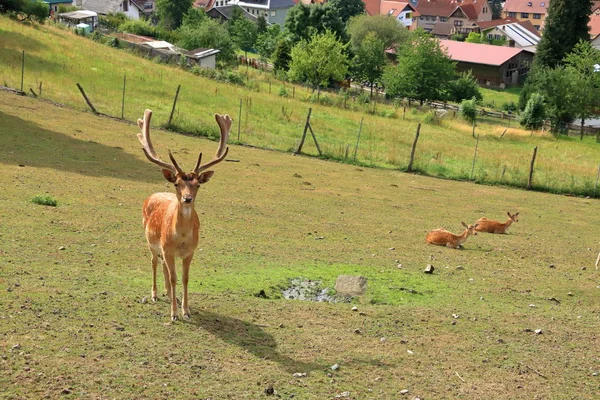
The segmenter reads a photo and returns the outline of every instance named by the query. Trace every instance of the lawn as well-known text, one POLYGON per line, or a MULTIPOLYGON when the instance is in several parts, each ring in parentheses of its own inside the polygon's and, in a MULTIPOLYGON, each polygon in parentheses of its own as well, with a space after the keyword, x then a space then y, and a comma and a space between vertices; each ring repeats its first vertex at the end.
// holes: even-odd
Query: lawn
MULTIPOLYGON (((170 322, 168 301, 149 302, 151 283, 150 257, 141 228, 141 205, 146 195, 163 190, 171 191, 157 168, 146 160, 135 137, 137 126, 0 91, 0 136, 3 146, 0 170, 0 375, 3 398, 267 399, 275 395, 283 399, 508 398, 594 398, 600 395, 598 292, 600 276, 594 265, 600 246, 600 214, 597 200, 479 185, 346 164, 231 144, 228 161, 217 165, 213 179, 202 188, 196 204, 202 223, 201 242, 193 262, 190 283, 191 321, 170 322), (330 289, 340 274, 362 275, 369 280, 366 294, 347 303, 316 303, 282 299, 281 291, 295 277, 320 281, 330 289), (481 216, 504 220, 507 211, 520 212, 519 222, 510 227, 508 235, 480 234, 467 240, 462 251, 425 244, 426 231, 442 226, 459 233, 461 221, 472 222, 481 216), (36 195, 57 199, 57 207, 33 204, 36 195), (422 273, 428 263, 436 267, 433 274, 422 273)), ((211 155, 217 143, 154 129, 151 133, 160 156, 170 148, 183 166, 190 169, 199 150, 211 155)))
MULTIPOLYGON (((532 188, 542 191, 587 196, 598 195, 596 184, 600 151, 594 137, 557 139, 546 133, 525 131, 507 120, 485 119, 478 122, 475 134, 479 135, 478 152, 474 154, 476 140, 472 135, 472 127, 451 111, 437 121, 429 109, 379 104, 360 104, 360 99, 331 93, 321 93, 320 104, 314 102, 316 95, 306 88, 275 80, 271 74, 250 70, 245 86, 223 83, 197 76, 181 69, 138 57, 123 50, 113 49, 54 26, 28 26, 0 17, 0 82, 6 86, 20 88, 22 51, 25 50, 24 90, 37 92, 42 84, 42 97, 81 110, 88 109, 76 85, 80 83, 99 112, 135 121, 147 107, 154 111, 153 125, 164 126, 170 118, 177 88, 181 86, 172 122, 178 129, 207 136, 216 136, 217 132, 212 115, 216 111, 230 114, 235 119, 231 139, 236 143, 288 152, 297 148, 305 127, 308 110, 312 108, 311 125, 325 158, 366 167, 374 166, 394 170, 405 170, 409 162, 411 150, 418 124, 422 124, 413 167, 419 174, 459 180, 470 180, 489 185, 526 186, 534 147, 539 147, 532 188)), ((319 152, 310 137, 302 151, 315 157, 319 152)))

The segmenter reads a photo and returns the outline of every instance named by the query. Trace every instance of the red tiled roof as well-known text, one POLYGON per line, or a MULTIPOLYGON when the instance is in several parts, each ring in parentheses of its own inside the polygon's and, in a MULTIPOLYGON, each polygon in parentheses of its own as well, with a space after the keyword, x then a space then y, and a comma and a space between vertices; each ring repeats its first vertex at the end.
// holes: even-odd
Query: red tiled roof
POLYGON ((440 40, 440 46, 445 49, 448 55, 453 61, 457 61, 478 64, 497 66, 501 65, 524 50, 519 48, 506 47, 455 41, 449 40, 440 40))
POLYGON ((195 0, 193 4, 193 7, 196 8, 201 8, 207 11, 214 7, 215 0, 195 0))
POLYGON ((593 12, 590 16, 590 20, 588 25, 590 29, 589 33, 590 33, 591 38, 596 38, 599 34, 600 36, 600 15, 593 12))
POLYGON ((363 0, 367 14, 372 15, 370 16, 380 15, 381 4, 381 0, 363 0))
POLYGON ((483 8, 486 4, 486 0, 420 0, 417 5, 417 9, 421 15, 438 16, 449 17, 456 9, 460 7, 469 19, 477 19, 482 12, 483 8))
POLYGON ((504 12, 532 13, 547 14, 547 10, 549 6, 551 0, 506 0, 504 6, 504 12))
POLYGON ((398 16, 401 12, 406 11, 407 7, 408 9, 413 12, 413 16, 419 16, 419 14, 411 4, 407 2, 403 2, 394 0, 381 0, 380 5, 380 13, 383 15, 389 15, 398 16))

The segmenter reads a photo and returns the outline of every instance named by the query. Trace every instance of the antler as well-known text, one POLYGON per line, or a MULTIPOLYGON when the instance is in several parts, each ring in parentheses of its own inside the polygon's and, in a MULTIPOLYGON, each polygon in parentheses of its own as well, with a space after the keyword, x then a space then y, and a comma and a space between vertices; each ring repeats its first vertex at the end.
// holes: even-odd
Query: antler
POLYGON ((225 115, 215 114, 215 118, 220 128, 220 140, 218 148, 212 160, 204 164, 201 164, 202 153, 200 153, 194 172, 199 173, 204 170, 224 160, 228 152, 228 147, 225 147, 227 142, 232 123, 232 120, 229 115, 225 115))
POLYGON ((157 155, 153 147, 150 137, 150 122, 152 114, 152 110, 146 109, 144 113, 144 118, 137 120, 138 125, 142 132, 137 134, 137 136, 143 147, 144 154, 151 162, 156 164, 165 169, 167 169, 175 173, 184 173, 178 165, 170 151, 167 151, 172 162, 172 164, 162 161, 157 155))

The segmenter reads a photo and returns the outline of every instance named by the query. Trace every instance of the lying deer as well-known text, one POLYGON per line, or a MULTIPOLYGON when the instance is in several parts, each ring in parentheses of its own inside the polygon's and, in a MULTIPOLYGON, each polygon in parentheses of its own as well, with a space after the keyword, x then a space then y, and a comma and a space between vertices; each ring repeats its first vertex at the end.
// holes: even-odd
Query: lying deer
POLYGON ((462 235, 456 235, 442 228, 435 229, 429 232, 426 237, 426 242, 430 244, 440 245, 449 247, 457 249, 462 247, 462 245, 467 239, 469 235, 478 235, 475 231, 477 227, 477 223, 472 225, 467 225, 463 222, 460 223, 466 228, 462 235))
POLYGON ((215 155, 211 161, 201 165, 202 153, 200 153, 195 168, 190 172, 184 172, 179 166, 170 151, 168 152, 171 163, 164 162, 157 156, 150 139, 150 120, 153 112, 146 109, 143 120, 138 118, 138 125, 142 131, 136 135, 142 144, 144 153, 151 162, 161 167, 166 180, 174 185, 176 193, 154 193, 146 199, 143 205, 143 224, 148 245, 152 254, 152 269, 153 273, 152 300, 157 302, 156 274, 158 257, 162 260, 163 272, 165 280, 165 290, 171 301, 171 320, 177 320, 176 276, 175 257, 183 259, 182 283, 183 287, 182 312, 185 319, 191 317, 188 302, 188 285, 190 265, 198 242, 199 220, 194 205, 199 186, 209 181, 215 172, 205 170, 224 160, 228 152, 226 145, 232 121, 229 116, 216 114, 215 118, 220 128, 220 142, 215 155))
POLYGON ((509 219, 504 223, 492 220, 488 220, 487 218, 481 218, 476 221, 477 225, 478 225, 476 229, 478 232, 482 232, 498 234, 505 234, 510 225, 514 222, 518 222, 517 216, 518 218, 519 213, 511 215, 510 212, 507 212, 509 219))

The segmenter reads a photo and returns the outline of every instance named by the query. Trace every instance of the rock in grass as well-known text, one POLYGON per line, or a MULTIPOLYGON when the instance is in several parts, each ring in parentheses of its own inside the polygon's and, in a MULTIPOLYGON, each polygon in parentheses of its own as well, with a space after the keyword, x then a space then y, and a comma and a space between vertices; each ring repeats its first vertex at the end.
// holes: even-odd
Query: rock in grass
POLYGON ((435 269, 433 265, 430 264, 429 263, 423 272, 429 274, 433 274, 433 273, 435 269))
POLYGON ((346 296, 353 296, 360 295, 364 294, 367 288, 367 278, 360 276, 340 275, 336 280, 335 289, 339 295, 346 296))
POLYGON ((293 374, 293 377, 300 378, 308 376, 305 374, 307 373, 302 373, 298 372, 293 374))
POLYGON ((335 371, 339 369, 340 367, 340 365, 336 363, 337 364, 335 364, 329 368, 331 368, 331 370, 335 371))

